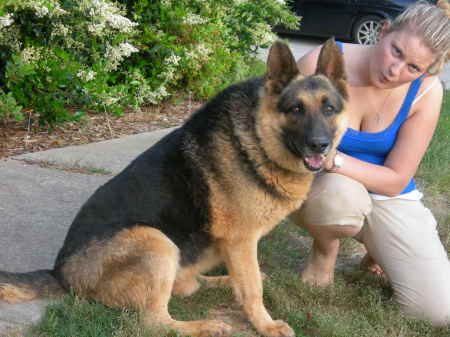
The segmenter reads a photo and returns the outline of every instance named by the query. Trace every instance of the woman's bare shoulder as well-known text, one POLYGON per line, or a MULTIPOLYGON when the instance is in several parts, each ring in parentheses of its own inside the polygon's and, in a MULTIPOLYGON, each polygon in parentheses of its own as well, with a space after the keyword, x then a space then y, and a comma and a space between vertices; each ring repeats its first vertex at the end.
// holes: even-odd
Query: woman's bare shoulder
POLYGON ((316 47, 304 55, 297 61, 297 65, 300 71, 303 75, 311 75, 315 73, 317 67, 317 63, 321 49, 322 49, 322 45, 316 47))
POLYGON ((431 75, 433 76, 428 76, 423 79, 421 86, 418 93, 416 97, 416 101, 417 105, 420 101, 428 102, 426 101, 433 101, 438 98, 442 98, 444 88, 442 83, 440 79, 437 75, 431 75))
POLYGON ((410 117, 414 115, 425 115, 429 118, 434 115, 434 118, 438 118, 443 98, 443 93, 444 89, 441 81, 438 76, 432 75, 434 76, 429 76, 424 79, 421 85, 421 87, 413 103, 413 107, 410 113, 410 117))

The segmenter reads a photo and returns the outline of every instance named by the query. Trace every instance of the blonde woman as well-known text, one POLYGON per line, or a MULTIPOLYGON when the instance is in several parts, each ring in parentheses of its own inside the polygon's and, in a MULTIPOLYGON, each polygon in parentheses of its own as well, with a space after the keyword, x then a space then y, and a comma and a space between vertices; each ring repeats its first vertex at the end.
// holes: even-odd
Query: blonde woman
MULTIPOLYGON (((318 175, 308 200, 302 208, 291 216, 292 220, 309 231, 314 239, 313 248, 301 277, 307 283, 324 286, 333 282, 334 269, 339 247, 339 239, 345 237, 355 237, 366 245, 368 253, 365 261, 371 271, 385 275, 393 287, 395 298, 405 312, 415 317, 430 320, 436 325, 450 324, 450 263, 436 230, 436 222, 432 214, 421 202, 422 195, 416 187, 413 177, 434 133, 439 117, 443 95, 443 87, 437 76, 448 58, 450 50, 450 9, 447 1, 439 1, 437 6, 420 0, 392 22, 385 22, 379 43, 372 46, 338 43, 345 60, 350 98, 349 103, 349 128, 332 162, 328 163, 327 173, 318 175)), ((320 46, 297 61, 300 69, 305 74, 312 74, 315 70, 320 49, 320 46)))

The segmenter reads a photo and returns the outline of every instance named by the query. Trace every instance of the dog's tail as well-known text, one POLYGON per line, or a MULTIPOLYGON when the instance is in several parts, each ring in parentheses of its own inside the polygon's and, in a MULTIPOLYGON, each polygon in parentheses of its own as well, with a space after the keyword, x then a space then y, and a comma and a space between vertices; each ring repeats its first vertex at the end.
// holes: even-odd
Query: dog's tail
POLYGON ((38 270, 33 272, 23 273, 13 273, 0 271, 0 301, 4 301, 8 303, 19 303, 28 301, 39 298, 45 298, 64 295, 66 292, 55 277, 52 274, 52 270, 38 270))

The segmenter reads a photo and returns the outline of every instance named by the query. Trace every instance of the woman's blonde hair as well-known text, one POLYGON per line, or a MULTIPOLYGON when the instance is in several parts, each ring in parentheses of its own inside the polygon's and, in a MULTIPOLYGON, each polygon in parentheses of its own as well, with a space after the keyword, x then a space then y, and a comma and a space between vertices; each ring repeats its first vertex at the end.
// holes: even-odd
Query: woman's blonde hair
POLYGON ((424 43, 437 55, 436 59, 428 70, 428 73, 433 74, 439 73, 442 69, 444 65, 450 58, 450 5, 448 0, 438 0, 436 6, 427 1, 421 0, 410 6, 392 22, 386 33, 397 31, 407 28, 415 33, 422 38, 424 43))

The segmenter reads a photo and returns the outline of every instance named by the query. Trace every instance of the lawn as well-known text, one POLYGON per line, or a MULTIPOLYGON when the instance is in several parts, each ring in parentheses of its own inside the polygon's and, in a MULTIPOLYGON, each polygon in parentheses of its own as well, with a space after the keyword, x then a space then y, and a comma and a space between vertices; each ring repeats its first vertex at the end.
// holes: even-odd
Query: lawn
MULTIPOLYGON (((297 337, 389 337, 393 336, 416 337, 450 337, 450 328, 434 328, 428 323, 410 320, 404 317, 393 300, 391 289, 387 283, 359 270, 355 253, 359 253, 361 247, 352 240, 344 241, 339 260, 341 266, 337 272, 334 286, 323 289, 319 289, 305 285, 299 279, 299 271, 307 253, 310 240, 302 230, 284 221, 269 235, 260 242, 259 258, 262 269, 267 275, 264 285, 264 300, 274 318, 284 319, 295 329, 297 337)), ((68 337, 74 336, 81 337, 105 336, 124 337, 177 336, 176 332, 163 332, 159 330, 146 330, 139 325, 137 315, 133 312, 111 309, 97 303, 92 303, 74 296, 66 296, 61 302, 50 306, 43 322, 34 328, 29 336, 68 337)), ((449 140, 450 128, 450 92, 447 91, 438 130, 418 172, 418 182, 427 197, 423 200, 435 213, 439 223, 439 231, 446 248, 450 251, 450 217, 449 213, 450 191, 450 144, 449 140)), ((175 318, 184 320, 199 319, 207 317, 221 318, 232 323, 236 331, 233 337, 258 336, 245 320, 242 311, 235 306, 231 290, 226 288, 202 289, 194 295, 186 298, 173 298, 170 303, 170 310, 175 318)), ((224 268, 220 267, 214 273, 225 273, 224 268)))

